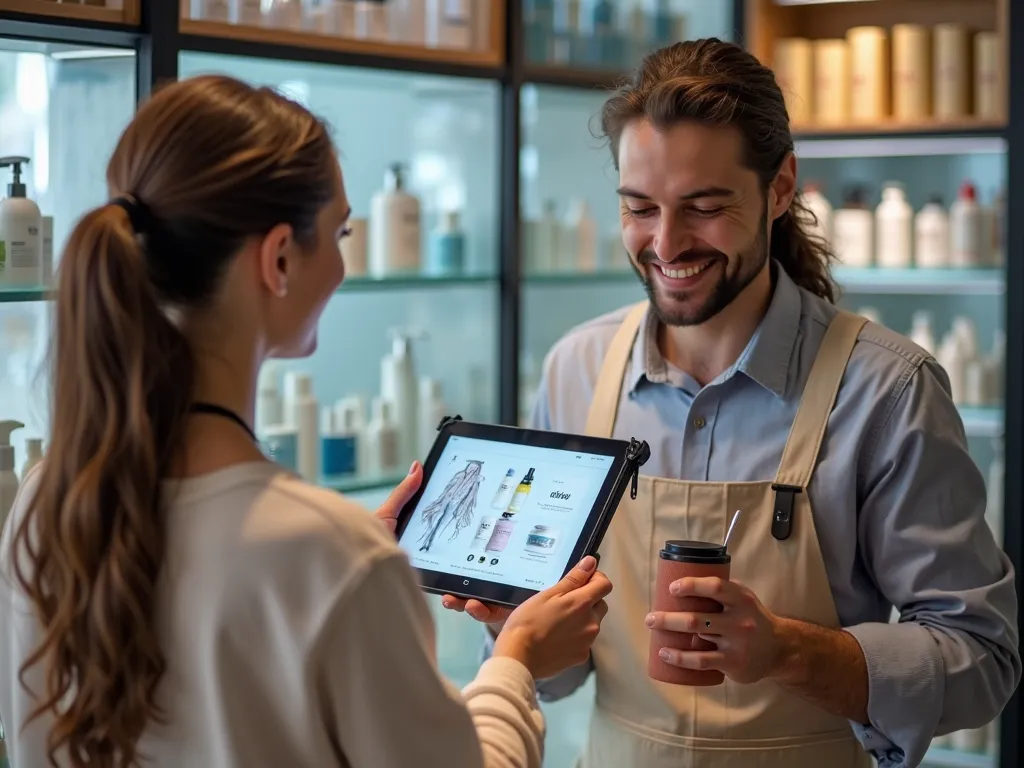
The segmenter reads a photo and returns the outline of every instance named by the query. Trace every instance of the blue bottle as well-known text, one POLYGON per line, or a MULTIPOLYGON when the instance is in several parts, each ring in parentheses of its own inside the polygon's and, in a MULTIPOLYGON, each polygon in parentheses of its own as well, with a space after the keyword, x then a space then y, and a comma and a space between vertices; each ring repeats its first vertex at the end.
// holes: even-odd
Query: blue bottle
POLYGON ((264 430, 260 440, 269 458, 273 461, 292 472, 297 471, 297 451, 298 435, 295 429, 286 425, 268 427, 264 430))
POLYGON ((457 211, 447 211, 442 214, 438 229, 431 233, 428 245, 427 272, 432 275, 441 276, 461 274, 464 270, 465 248, 465 238, 459 227, 459 215, 457 211))
POLYGON ((590 33, 586 40, 586 64, 595 68, 613 70, 620 70, 624 65, 623 45, 624 39, 616 27, 614 3, 609 0, 592 0, 587 27, 590 33))
POLYGON ((324 435, 321 440, 321 468, 325 477, 334 477, 355 475, 357 471, 358 441, 355 434, 336 433, 324 435))

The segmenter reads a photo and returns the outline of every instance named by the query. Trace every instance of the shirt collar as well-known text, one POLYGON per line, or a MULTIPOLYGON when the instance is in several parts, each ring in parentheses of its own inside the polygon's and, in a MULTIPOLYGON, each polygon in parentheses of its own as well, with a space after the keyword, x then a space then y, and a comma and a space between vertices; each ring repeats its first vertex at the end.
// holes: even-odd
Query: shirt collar
MULTIPOLYGON (((802 299, 800 289, 778 264, 774 264, 775 284, 773 296, 765 315, 750 341, 734 365, 721 374, 715 382, 722 382, 739 371, 780 398, 785 396, 792 359, 798 338, 802 299)), ((669 383, 669 367, 658 347, 657 340, 659 321, 650 306, 645 315, 632 352, 629 378, 625 383, 632 393, 645 381, 657 384, 669 383)))

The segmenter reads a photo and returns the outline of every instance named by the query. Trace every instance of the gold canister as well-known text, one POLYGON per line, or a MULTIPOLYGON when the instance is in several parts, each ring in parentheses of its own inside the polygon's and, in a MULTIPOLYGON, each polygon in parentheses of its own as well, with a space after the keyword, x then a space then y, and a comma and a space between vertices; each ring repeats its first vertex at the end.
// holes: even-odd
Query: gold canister
POLYGON ((883 122, 889 115, 890 90, 889 45, 887 29, 880 27, 853 27, 847 33, 850 62, 850 120, 855 123, 883 122))
POLYGON ((968 116, 970 112, 970 92, 971 78, 970 74, 969 33, 965 26, 953 23, 945 23, 934 26, 933 55, 934 116, 940 120, 957 120, 968 116))
POLYGON ((1002 48, 999 35, 994 32, 982 32, 975 35, 974 46, 974 113, 979 119, 998 120, 1004 118, 1004 100, 1005 88, 1003 83, 1002 48))
POLYGON ((892 32, 892 63, 893 117, 899 122, 922 122, 931 115, 931 89, 930 30, 924 26, 911 24, 894 25, 892 32))
POLYGON ((773 67, 777 82, 783 93, 791 122, 795 124, 809 124, 813 117, 812 99, 813 95, 813 51, 811 41, 804 38, 782 38, 776 41, 773 57, 773 67))
POLYGON ((812 98, 815 123, 822 125, 842 125, 849 122, 850 83, 848 45, 844 39, 822 39, 815 41, 813 67, 814 89, 812 98))

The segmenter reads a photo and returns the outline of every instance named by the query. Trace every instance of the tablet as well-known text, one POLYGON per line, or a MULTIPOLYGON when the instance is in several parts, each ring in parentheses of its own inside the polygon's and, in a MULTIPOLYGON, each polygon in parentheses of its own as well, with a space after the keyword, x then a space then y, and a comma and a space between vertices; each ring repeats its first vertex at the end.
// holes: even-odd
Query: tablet
POLYGON ((639 467, 651 456, 647 443, 637 440, 624 441, 466 422, 458 418, 444 420, 424 468, 424 481, 419 492, 401 511, 396 532, 399 543, 419 573, 423 590, 513 606, 556 583, 585 556, 595 554, 622 496, 631 481, 634 497, 639 467))

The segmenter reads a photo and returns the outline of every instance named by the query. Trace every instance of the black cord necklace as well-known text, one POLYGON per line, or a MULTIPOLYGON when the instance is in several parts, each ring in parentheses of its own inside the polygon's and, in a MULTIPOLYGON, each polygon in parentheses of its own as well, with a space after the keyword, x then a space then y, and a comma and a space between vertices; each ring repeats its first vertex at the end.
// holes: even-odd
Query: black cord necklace
POLYGON ((235 423, 243 429, 255 443, 259 443, 257 436, 252 429, 238 414, 231 410, 222 406, 207 402, 198 401, 191 404, 190 409, 191 413, 211 415, 224 418, 235 423))

